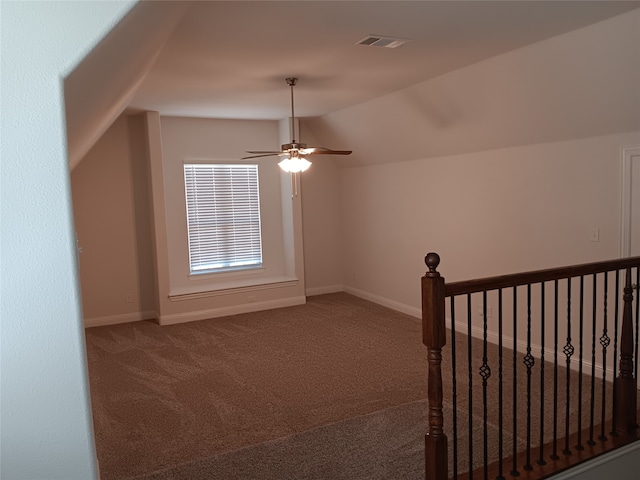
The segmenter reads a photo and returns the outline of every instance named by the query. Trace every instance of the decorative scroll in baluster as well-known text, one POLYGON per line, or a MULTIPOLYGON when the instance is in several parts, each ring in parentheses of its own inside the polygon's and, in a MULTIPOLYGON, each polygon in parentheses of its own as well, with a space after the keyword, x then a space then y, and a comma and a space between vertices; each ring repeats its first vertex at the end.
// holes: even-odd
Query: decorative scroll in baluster
POLYGON ((523 468, 528 471, 534 470, 531 464, 531 393, 532 389, 531 387, 532 369, 535 364, 535 360, 531 352, 531 327, 532 323, 531 304, 532 299, 531 288, 531 284, 527 284, 527 339, 526 354, 522 361, 526 367, 527 379, 527 409, 526 442, 526 462, 523 468))
POLYGON ((436 270, 440 262, 440 257, 435 253, 428 253, 425 260, 428 270, 422 280, 422 314, 423 342, 427 348, 428 354, 428 389, 429 411, 429 431, 425 438, 425 454, 426 480, 448 480, 448 465, 447 438, 444 432, 442 370, 441 372, 442 354, 442 348, 446 343, 445 314, 445 296, 444 279, 436 270))
POLYGON ((488 403, 487 396, 488 380, 491 375, 491 370, 488 361, 488 350, 487 345, 488 341, 487 302, 487 292, 483 291, 483 352, 482 365, 479 372, 482 379, 483 395, 483 443, 484 447, 483 454, 484 478, 488 478, 488 465, 489 467, 488 454, 489 449, 488 440, 488 403))
POLYGON ((570 429, 570 403, 571 382, 570 378, 571 366, 571 358, 574 353, 574 348, 571 335, 572 330, 571 325, 571 280, 569 277, 567 280, 567 339, 563 351, 566 358, 566 390, 565 396, 566 400, 565 423, 565 446, 562 452, 566 455, 571 455, 571 451, 569 447, 570 429))
POLYGON ((606 441, 605 428, 607 408, 606 399, 607 371, 607 349, 611 342, 611 340, 608 334, 608 291, 609 287, 608 283, 609 275, 605 273, 604 278, 603 316, 604 320, 603 332, 599 340, 599 342, 602 348, 602 385, 601 408, 601 417, 600 421, 601 425, 601 431, 598 439, 602 441, 606 441))
POLYGON ((636 431, 637 419, 636 381, 634 377, 634 340, 632 314, 633 288, 631 282, 631 269, 627 269, 623 300, 623 313, 620 343, 620 349, 619 376, 616 383, 616 431, 620 434, 628 434, 636 431))

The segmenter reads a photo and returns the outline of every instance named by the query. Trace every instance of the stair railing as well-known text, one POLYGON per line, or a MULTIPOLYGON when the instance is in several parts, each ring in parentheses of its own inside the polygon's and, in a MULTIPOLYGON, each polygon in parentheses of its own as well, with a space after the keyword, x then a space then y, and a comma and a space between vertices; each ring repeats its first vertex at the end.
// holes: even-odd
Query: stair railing
POLYGON ((428 432, 425 437, 425 458, 426 480, 447 480, 452 473, 452 478, 519 479, 544 477, 636 440, 638 436, 637 400, 639 303, 632 293, 640 283, 640 257, 528 272, 447 284, 438 271, 440 257, 434 252, 424 257, 428 270, 422 279, 422 310, 423 342, 427 348, 428 372, 428 432), (491 461, 489 457, 488 410, 497 410, 498 459, 491 461), (443 388, 443 351, 448 336, 451 342, 451 358, 447 361, 449 393, 443 388), (552 427, 544 431, 550 417, 545 409, 545 382, 551 382, 553 413, 552 427), (497 332, 490 332, 488 320, 490 316, 489 296, 497 302, 497 332), (468 462, 467 472, 458 471, 463 455, 458 440, 462 431, 468 436, 464 460, 468 462), (467 402, 468 418, 466 429, 458 414, 461 397, 467 402), (456 322, 456 304, 461 301, 467 312, 467 322, 456 322), (525 374, 526 392, 517 392, 516 376, 525 374), (475 373, 472 364, 472 352, 479 349, 482 359, 475 373), (469 369, 457 368, 457 358, 467 353, 469 369), (481 325, 474 324, 472 313, 478 303, 482 318, 481 325), (512 320, 509 344, 504 333, 506 317, 512 320), (537 446, 533 445, 532 418, 538 423, 537 446), (496 406, 488 405, 488 394, 497 390, 496 406), (444 418, 445 401, 452 406, 452 419, 444 418), (468 389, 460 388, 459 383, 468 375, 468 389), (474 384, 479 382, 483 391, 474 395, 474 384), (446 430, 453 431, 451 452, 446 430), (512 422, 509 426, 504 412, 509 410, 512 422), (511 375, 512 385, 504 384, 507 374, 511 375), (474 446, 482 447, 481 455, 475 455, 474 446), (456 340, 461 328, 466 338, 456 340), (540 345, 534 345, 532 339, 535 332, 540 345), (544 342, 553 337, 553 349, 544 342), (508 435, 512 447, 505 453, 508 435), (624 279, 623 296, 620 289, 621 275, 624 279), (467 351, 457 345, 466 340, 467 351), (526 448, 517 447, 521 436, 526 448), (612 368, 613 380, 608 380, 607 373, 612 368), (613 367, 606 366, 613 353, 613 367), (553 376, 545 373, 545 366, 553 371, 553 376), (518 328, 526 333, 518 337, 518 328), (609 333, 614 335, 612 348, 609 333), (591 341, 585 334, 591 330, 591 341), (506 400, 507 390, 513 394, 506 400))

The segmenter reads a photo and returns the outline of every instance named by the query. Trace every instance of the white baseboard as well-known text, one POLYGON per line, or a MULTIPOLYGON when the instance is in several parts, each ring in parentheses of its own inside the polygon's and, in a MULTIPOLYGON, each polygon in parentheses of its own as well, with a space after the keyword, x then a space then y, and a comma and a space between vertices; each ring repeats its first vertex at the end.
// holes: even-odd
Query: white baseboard
POLYGON ((306 296, 299 296, 282 299, 260 302, 255 302, 232 306, 205 310, 187 312, 178 314, 164 315, 160 316, 159 321, 159 325, 169 325, 209 319, 238 314, 292 306, 306 304, 306 296))
MULTIPOLYGON (((472 325, 471 330, 471 336, 482 340, 484 333, 482 327, 477 325, 472 325)), ((495 345, 499 345, 499 337, 497 333, 489 330, 487 332, 487 342, 495 345)), ((531 344, 531 353, 536 360, 540 359, 542 354, 542 346, 535 344, 531 344)), ((527 347, 527 342, 519 339, 516 343, 517 352, 524 357, 527 347)), ((464 322, 455 322, 455 330, 466 335, 468 331, 468 325, 464 322)), ((545 362, 553 361, 554 357, 554 349, 545 347, 544 352, 545 362)), ((566 367, 566 358, 562 352, 563 345, 559 346, 558 357, 559 366, 566 367)), ((513 349, 513 337, 503 335, 503 347, 513 349)), ((578 356, 572 356, 570 366, 573 371, 579 371, 579 363, 578 356)), ((585 373, 590 372, 592 367, 592 363, 583 359, 582 366, 585 373)), ((597 378, 602 378, 603 370, 602 366, 596 362, 595 369, 595 374, 597 378)), ((613 380, 613 367, 609 366, 606 370, 607 378, 613 380)), ((447 327, 451 325, 451 320, 447 317, 446 322, 447 327)))
POLYGON ((331 285, 329 286, 311 288, 307 288, 305 291, 306 296, 310 296, 328 294, 333 293, 344 292, 344 285, 331 285))
MULTIPOLYGON (((304 304, 306 301, 306 297, 294 297, 270 301, 250 303, 228 307, 161 316, 159 320, 159 325, 168 325, 208 319, 237 314, 304 304)), ((319 295, 344 291, 344 292, 416 318, 422 318, 421 308, 411 306, 377 295, 345 285, 332 285, 307 289, 304 293, 308 296, 319 295)), ((85 328, 154 319, 158 318, 157 312, 140 312, 136 313, 116 315, 89 319, 85 319, 85 328)), ((477 325, 472 325, 471 335, 476 338, 482 339, 484 334, 482 327, 477 325)), ((499 340, 497 332, 487 331, 487 342, 497 345, 499 340)), ((542 349, 540 345, 531 344, 531 353, 537 359, 541 358, 542 349)), ((466 334, 468 329, 467 324, 463 322, 455 322, 455 331, 466 334)), ((525 341, 519 339, 516 344, 519 353, 526 352, 527 345, 525 341)), ((509 336, 503 336, 503 345, 508 348, 513 348, 513 338, 509 336)), ((553 349, 545 347, 544 352, 546 361, 552 360, 554 353, 553 349)), ((595 370, 598 377, 602 377, 603 370, 601 365, 596 364, 595 370)), ((571 370, 579 370, 579 365, 577 359, 572 359, 571 370)), ((583 371, 591 371, 591 363, 583 360, 583 371)), ((606 370, 607 378, 613 379, 613 367, 609 366, 606 370)), ((451 320, 447 317, 446 324, 451 326, 451 320)), ((640 391, 640 381, 637 387, 640 391)))
MULTIPOLYGON (((386 307, 417 318, 422 318, 422 313, 421 309, 404 304, 364 291, 348 286, 344 286, 345 292, 386 307)), ((481 326, 476 325, 472 325, 471 332, 472 337, 483 339, 484 332, 481 326)), ((541 345, 531 344, 531 354, 537 359, 541 359, 542 349, 541 345)), ((487 331, 487 341, 498 346, 499 340, 497 332, 487 331)), ((525 354, 527 346, 526 341, 519 339, 516 343, 518 353, 525 354)), ((468 329, 466 323, 462 322, 456 322, 455 327, 456 331, 466 334, 468 329)), ((545 361, 553 360, 555 350, 545 347, 544 351, 545 361)), ((508 348, 513 348, 513 338, 509 336, 503 336, 503 345, 508 348)), ((573 356, 571 363, 571 370, 579 371, 579 365, 577 357, 573 356)), ((596 362, 595 371, 597 378, 602 378, 603 370, 602 366, 596 362)), ((592 365, 589 361, 583 360, 583 372, 590 372, 592 365)), ((608 366, 606 370, 607 378, 613 380, 613 366, 608 366)), ((562 362, 563 356, 558 357, 562 367, 566 366, 566 363, 562 362)), ((451 325, 451 320, 447 317, 446 322, 447 327, 451 325)), ((640 381, 637 388, 640 390, 640 381)), ((562 355, 560 346, 560 355, 562 355)))
POLYGON ((84 318, 84 324, 85 328, 118 324, 147 320, 155 320, 158 316, 155 311, 148 311, 144 312, 137 312, 122 314, 90 318, 84 318))
POLYGON ((422 313, 420 308, 413 307, 387 298, 376 295, 348 286, 344 286, 344 291, 347 293, 383 306, 417 318, 422 318, 422 313))

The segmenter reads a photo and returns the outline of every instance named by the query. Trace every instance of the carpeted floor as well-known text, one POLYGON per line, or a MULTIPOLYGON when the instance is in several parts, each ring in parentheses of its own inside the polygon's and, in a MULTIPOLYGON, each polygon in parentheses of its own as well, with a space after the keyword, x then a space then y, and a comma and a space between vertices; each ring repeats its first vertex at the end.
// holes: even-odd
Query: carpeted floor
MULTIPOLYGON (((233 479, 254 480, 425 480, 424 453, 424 430, 427 423, 428 401, 420 400, 315 428, 304 432, 242 448, 135 477, 135 480, 228 480, 233 479)), ((493 425, 488 425, 488 441, 496 444, 499 430, 493 425)), ((459 472, 468 471, 468 458, 463 454, 456 465, 459 472)), ((475 465, 482 461, 482 450, 476 449, 473 454, 475 465)), ((474 431, 483 431, 480 417, 473 419, 474 431)), ((460 423, 467 424, 468 416, 462 411, 458 413, 460 423)), ((463 430, 458 437, 460 444, 468 441, 468 435, 463 430)), ((445 418, 451 418, 452 414, 450 407, 444 406, 445 418)), ((497 449, 491 448, 490 461, 496 461, 497 449)), ((454 472, 453 456, 449 460, 449 471, 454 472)), ((446 428, 446 434, 452 439, 451 428, 446 428)), ((522 448, 525 444, 521 440, 517 443, 522 448)), ((506 444, 511 444, 508 432, 506 444)))
POLYGON ((420 441, 423 437, 427 406, 425 401, 418 401, 308 430, 305 432, 243 448, 138 477, 135 480, 220 480, 235 479, 258 480, 288 479, 305 480, 355 480, 424 479, 424 443, 420 441))
POLYGON ((426 398, 426 350, 421 342, 421 329, 419 320, 346 294, 330 294, 310 298, 306 305, 171 326, 161 327, 150 321, 86 329, 86 335, 96 443, 102 480, 127 478, 260 443, 297 434, 319 427, 426 398))
MULTIPOLYGON (((422 345, 420 320, 343 293, 310 297, 306 305, 163 327, 149 321, 86 329, 86 336, 96 444, 102 480, 136 479, 140 480, 271 479, 398 479, 419 480, 424 478, 424 435, 426 431, 426 348, 422 345)), ((482 458, 484 443, 482 390, 477 373, 481 362, 481 342, 472 338, 474 398, 462 393, 469 377, 464 356, 467 338, 458 334, 458 371, 453 377, 450 353, 443 354, 446 429, 450 453, 457 449, 456 467, 459 474, 469 469, 471 443, 474 466, 482 458), (458 380, 457 410, 458 431, 452 432, 452 379, 458 380), (473 413, 473 428, 468 428, 469 404, 473 413)), ((544 399, 540 393, 540 364, 532 372, 531 405, 525 402, 527 377, 522 361, 518 361, 517 397, 512 392, 513 371, 505 367, 502 414, 504 418, 503 447, 507 456, 515 434, 508 425, 515 416, 518 451, 529 436, 533 446, 539 441, 541 404, 545 442, 551 438, 553 375, 546 373, 544 399), (518 400, 514 416, 512 399, 518 400)), ((487 445, 489 460, 497 459, 500 410, 496 385, 497 347, 490 345, 487 352, 493 373, 487 392, 487 445)), ((577 406, 584 404, 591 385, 585 378, 583 398, 578 398, 575 385, 570 388, 570 431, 576 431, 577 406)), ((565 426, 566 396, 559 396, 558 425, 565 426)), ((565 369, 558 369, 559 392, 565 392, 565 369)), ((589 408, 582 411, 583 427, 588 425, 589 408)), ((600 387, 596 388, 595 412, 599 412, 600 387)), ((505 359, 513 353, 505 349, 505 359)))

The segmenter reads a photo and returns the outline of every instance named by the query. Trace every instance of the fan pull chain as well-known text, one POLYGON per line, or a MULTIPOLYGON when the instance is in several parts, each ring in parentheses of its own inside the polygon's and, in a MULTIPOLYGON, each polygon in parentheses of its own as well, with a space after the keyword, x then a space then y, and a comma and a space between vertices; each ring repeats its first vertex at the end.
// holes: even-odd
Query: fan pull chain
POLYGON ((298 186, 299 182, 299 174, 298 172, 292 173, 294 172, 290 173, 291 185, 291 189, 292 193, 290 197, 295 198, 299 196, 298 186))

